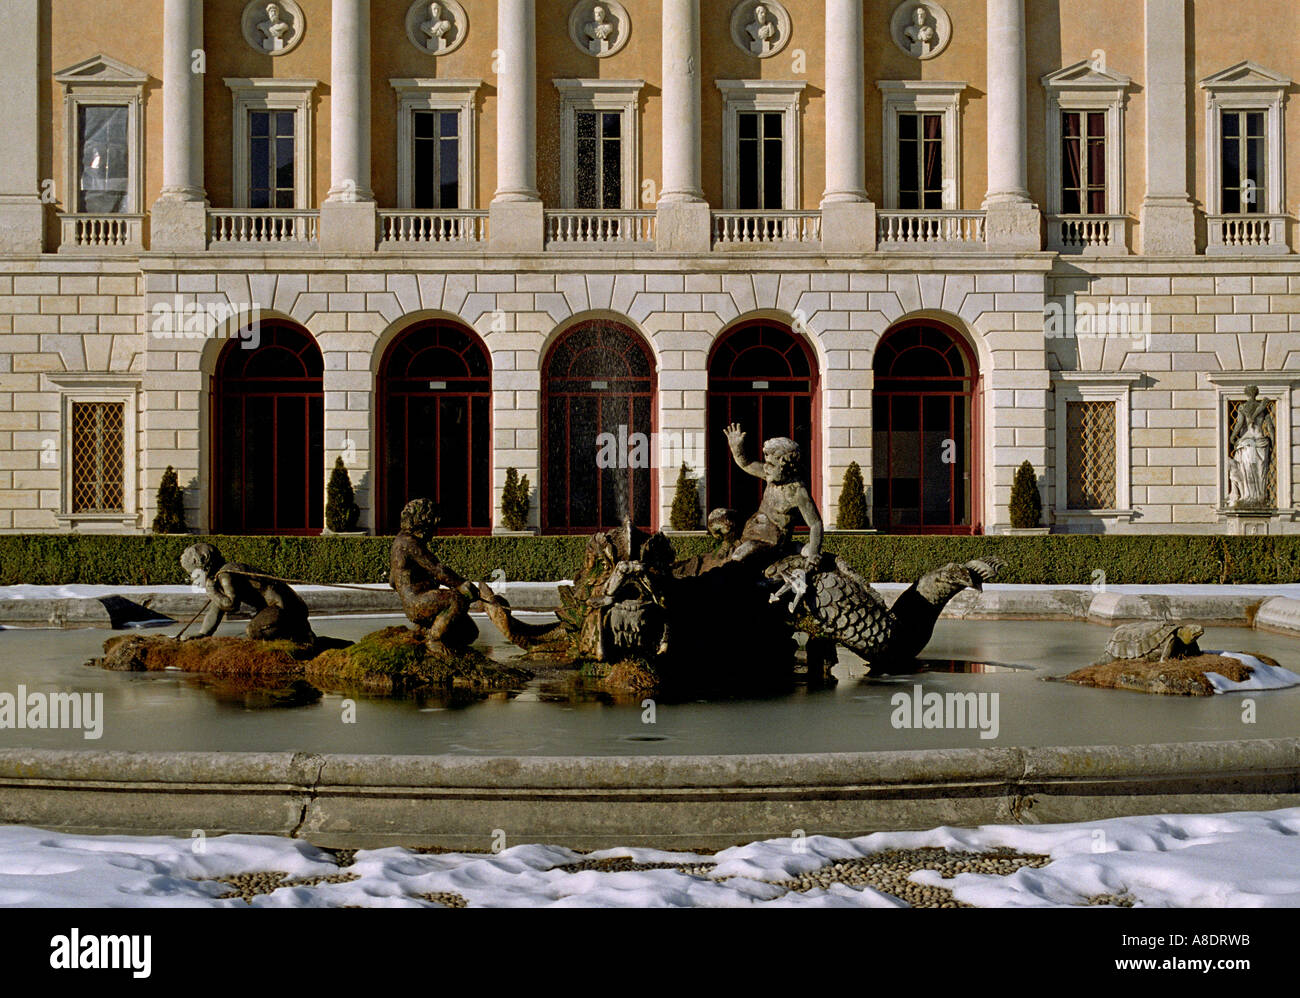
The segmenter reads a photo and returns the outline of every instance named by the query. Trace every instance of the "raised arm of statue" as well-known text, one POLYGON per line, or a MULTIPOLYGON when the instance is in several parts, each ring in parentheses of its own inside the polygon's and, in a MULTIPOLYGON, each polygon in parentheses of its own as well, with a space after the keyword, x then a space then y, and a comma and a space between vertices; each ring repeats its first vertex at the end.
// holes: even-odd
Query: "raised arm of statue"
POLYGON ((766 480, 767 476, 765 463, 758 461, 750 462, 746 460, 744 452, 745 431, 738 424, 734 423, 725 428, 725 433, 731 454, 736 464, 745 472, 756 477, 766 480))

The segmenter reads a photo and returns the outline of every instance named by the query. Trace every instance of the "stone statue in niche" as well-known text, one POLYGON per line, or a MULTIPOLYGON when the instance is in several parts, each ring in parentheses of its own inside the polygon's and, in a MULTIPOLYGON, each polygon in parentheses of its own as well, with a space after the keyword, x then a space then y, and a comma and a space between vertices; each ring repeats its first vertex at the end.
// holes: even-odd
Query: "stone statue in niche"
POLYGON ((1231 455, 1228 460, 1229 487, 1226 504, 1232 509, 1261 509, 1268 506, 1269 478, 1273 448, 1273 423, 1272 410, 1268 401, 1259 399, 1259 388, 1253 385, 1246 388, 1246 400, 1238 406, 1236 418, 1229 437, 1231 455))
POLYGON ((778 39, 778 27, 768 10, 766 5, 760 4, 755 7, 753 12, 754 20, 746 26, 746 33, 751 40, 749 46, 752 54, 760 56, 767 54, 775 45, 778 39))
POLYGON ((429 51, 437 52, 446 47, 448 34, 454 29, 454 23, 446 16, 442 3, 432 1, 429 5, 429 19, 421 23, 420 28, 423 36, 427 39, 426 44, 429 51))
POLYGON ((903 34, 911 50, 913 56, 920 58, 930 53, 938 42, 938 34, 933 24, 933 19, 924 4, 918 3, 911 14, 911 23, 903 30, 903 34))
POLYGON ((598 3, 593 7, 592 20, 584 25, 584 34, 588 41, 587 48, 592 55, 601 55, 607 53, 619 35, 617 25, 610 21, 607 8, 603 5, 598 3))
POLYGON ((279 5, 275 3, 268 3, 265 8, 266 20, 259 23, 257 27, 262 39, 262 47, 267 52, 276 52, 285 48, 293 33, 293 26, 284 20, 279 5))

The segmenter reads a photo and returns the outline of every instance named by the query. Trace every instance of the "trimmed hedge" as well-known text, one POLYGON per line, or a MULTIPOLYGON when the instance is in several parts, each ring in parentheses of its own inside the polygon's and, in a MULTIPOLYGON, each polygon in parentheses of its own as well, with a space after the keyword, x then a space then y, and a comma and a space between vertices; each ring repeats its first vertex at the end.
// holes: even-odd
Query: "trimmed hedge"
MULTIPOLYGON (((825 545, 874 582, 909 582, 937 565, 995 553, 1009 564, 1002 582, 1056 585, 1097 584, 1102 571, 1107 584, 1276 584, 1300 581, 1300 536, 1232 537, 1201 535, 1057 535, 1022 537, 979 537, 840 535, 829 533, 825 545)), ((381 582, 387 579, 390 537, 164 536, 49 535, 0 535, 0 584, 93 584, 116 585, 183 584, 189 581, 179 566, 180 552, 201 539, 219 547, 225 557, 253 565, 273 575, 312 582, 381 582)), ((581 564, 587 536, 439 537, 433 548, 441 559, 467 578, 518 581, 547 581, 573 577, 581 564)), ((673 542, 679 558, 705 553, 714 543, 708 536, 675 536, 673 542)))

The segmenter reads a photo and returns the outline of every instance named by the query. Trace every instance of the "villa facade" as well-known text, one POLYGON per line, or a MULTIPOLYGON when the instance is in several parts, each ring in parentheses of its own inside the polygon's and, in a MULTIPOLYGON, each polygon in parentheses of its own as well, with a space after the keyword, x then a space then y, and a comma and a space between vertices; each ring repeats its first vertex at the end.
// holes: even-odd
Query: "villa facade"
POLYGON ((392 532, 402 503, 421 494, 438 500, 447 531, 500 530, 500 493, 510 467, 533 484, 532 526, 544 532, 589 532, 621 518, 666 528, 680 464, 700 476, 704 507, 752 508, 757 489, 730 463, 722 427, 740 421, 755 457, 762 437, 794 436, 828 523, 849 463, 861 466, 877 531, 896 533, 1004 532, 1013 476, 1024 460, 1038 472, 1046 525, 1058 532, 1300 532, 1300 260, 1289 175, 1300 177, 1293 79, 1300 77, 1296 27, 1266 0, 446 0, 7 0, 0 48, 0 531, 147 531, 164 469, 178 470, 191 528, 221 532, 319 533, 328 473, 341 456, 355 484, 365 530, 392 532), (1227 509, 1234 416, 1252 384, 1273 410, 1269 509, 1227 509))

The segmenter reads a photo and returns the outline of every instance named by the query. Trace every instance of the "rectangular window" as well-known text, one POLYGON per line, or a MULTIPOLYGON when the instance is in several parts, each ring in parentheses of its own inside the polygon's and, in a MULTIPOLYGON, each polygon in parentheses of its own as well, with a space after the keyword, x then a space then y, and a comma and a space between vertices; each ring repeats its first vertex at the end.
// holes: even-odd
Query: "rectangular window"
POLYGON ((942 114, 900 112, 897 119, 898 133, 898 208, 914 210, 943 210, 943 153, 942 114))
POLYGON ((71 408, 71 504, 73 513, 124 513, 124 441, 125 407, 121 402, 73 402, 71 408))
POLYGON ((1069 509, 1086 510, 1116 509, 1117 442, 1116 437, 1116 404, 1110 401, 1084 400, 1067 402, 1066 411, 1066 430, 1067 500, 1069 509))
POLYGON ((1264 212, 1265 198, 1266 143, 1265 111, 1233 111, 1223 110, 1221 116, 1220 174, 1221 178, 1221 213, 1227 214, 1264 212))
POLYGON ((575 112, 574 124, 576 147, 575 192, 575 208, 588 210, 617 210, 623 208, 623 156, 622 111, 580 110, 575 112))
POLYGON ((780 111, 737 112, 738 160, 737 207, 741 210, 779 210, 784 208, 784 156, 783 115, 780 111))
POLYGON ((1107 194, 1106 115, 1104 111, 1063 111, 1061 119, 1062 148, 1061 153, 1061 214, 1107 214, 1107 194))
POLYGON ((412 144, 414 188, 412 206, 417 209, 436 209, 455 210, 460 208, 460 152, 459 113, 455 111, 433 110, 415 110, 413 114, 412 144))
POLYGON ((77 108, 78 176, 77 212, 97 214, 129 212, 133 210, 128 194, 129 166, 128 137, 129 108, 126 104, 103 105, 82 104, 77 108))
POLYGON ((249 176, 248 207, 252 209, 295 209, 295 151, 296 113, 290 110, 253 110, 248 113, 249 143, 249 176))

